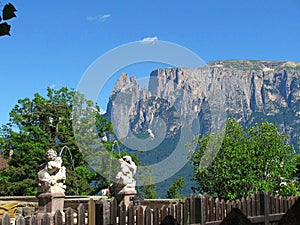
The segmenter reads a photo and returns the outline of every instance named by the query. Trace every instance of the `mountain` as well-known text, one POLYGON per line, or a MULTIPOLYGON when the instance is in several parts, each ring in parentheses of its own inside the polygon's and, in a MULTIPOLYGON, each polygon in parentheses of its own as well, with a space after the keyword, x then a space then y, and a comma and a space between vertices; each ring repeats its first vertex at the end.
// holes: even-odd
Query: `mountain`
POLYGON ((281 132, 288 135, 290 141, 296 148, 300 135, 300 63, 285 61, 238 60, 213 61, 204 67, 194 69, 186 68, 174 68, 158 69, 151 72, 147 89, 141 87, 134 76, 130 77, 125 73, 121 74, 111 94, 107 109, 107 117, 113 121, 115 131, 118 138, 124 139, 124 145, 129 149, 138 151, 141 161, 146 164, 156 164, 161 166, 153 173, 166 178, 170 177, 170 171, 188 176, 192 176, 191 166, 182 158, 188 156, 187 149, 183 150, 184 146, 183 142, 190 142, 195 135, 221 131, 228 117, 233 117, 241 124, 247 126, 263 120, 267 120, 276 124, 281 132), (165 168, 166 164, 171 164, 165 171, 160 168, 165 168), (175 157, 169 157, 179 149, 175 157), (178 163, 185 164, 176 167, 178 163), (165 164, 158 164, 163 160, 165 164))

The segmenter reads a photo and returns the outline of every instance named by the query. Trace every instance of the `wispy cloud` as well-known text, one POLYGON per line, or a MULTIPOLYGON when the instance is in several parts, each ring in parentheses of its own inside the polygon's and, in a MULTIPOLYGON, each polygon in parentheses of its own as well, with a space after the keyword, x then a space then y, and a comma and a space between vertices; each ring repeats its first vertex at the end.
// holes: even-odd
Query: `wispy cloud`
POLYGON ((103 22, 107 20, 111 17, 111 14, 105 14, 103 15, 99 18, 102 22, 103 22))
POLYGON ((154 37, 147 37, 143 38, 140 42, 146 44, 152 44, 156 42, 157 40, 158 42, 158 37, 156 36, 152 36, 154 37))
POLYGON ((110 19, 111 15, 112 14, 103 14, 105 15, 90 16, 89 15, 86 19, 89 21, 97 21, 104 22, 109 19, 110 19))

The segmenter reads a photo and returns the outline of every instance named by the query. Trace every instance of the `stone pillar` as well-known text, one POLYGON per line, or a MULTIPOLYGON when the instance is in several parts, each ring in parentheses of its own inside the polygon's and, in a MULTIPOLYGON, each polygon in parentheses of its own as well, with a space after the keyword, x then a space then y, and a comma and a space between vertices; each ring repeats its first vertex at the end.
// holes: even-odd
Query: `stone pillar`
POLYGON ((138 192, 134 189, 123 189, 125 190, 121 190, 119 193, 123 198, 123 200, 126 206, 127 206, 127 208, 132 200, 130 199, 134 198, 137 193, 138 192))
POLYGON ((56 211, 59 210, 63 215, 63 211, 65 195, 64 193, 42 193, 38 195, 37 194, 38 202, 38 207, 37 218, 40 224, 40 221, 46 213, 50 218, 51 225, 52 224, 54 224, 54 216, 56 211))
POLYGON ((135 196, 137 193, 134 186, 132 187, 128 185, 124 186, 125 185, 115 184, 114 188, 114 192, 113 196, 116 198, 118 202, 124 201, 125 205, 128 206, 129 206, 130 202, 131 202, 131 198, 135 197, 135 196))

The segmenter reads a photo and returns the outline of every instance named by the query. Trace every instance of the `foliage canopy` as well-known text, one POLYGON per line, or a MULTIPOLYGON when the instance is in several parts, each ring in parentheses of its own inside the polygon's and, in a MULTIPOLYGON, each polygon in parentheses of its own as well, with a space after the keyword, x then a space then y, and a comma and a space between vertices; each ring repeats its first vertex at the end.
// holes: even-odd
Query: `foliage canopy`
MULTIPOLYGON (((72 105, 76 92, 64 87, 58 90, 48 88, 47 97, 43 97, 39 94, 35 94, 33 100, 27 98, 19 100, 17 105, 11 110, 9 123, 3 126, 0 130, 0 148, 3 154, 8 161, 9 167, 4 170, 0 170, 0 180, 1 184, 0 195, 33 195, 37 193, 37 188, 36 177, 41 165, 45 160, 45 152, 51 148, 59 152, 64 146, 68 146, 69 152, 64 150, 62 154, 63 165, 67 168, 67 178, 66 183, 67 187, 66 194, 96 194, 102 188, 108 185, 107 180, 94 171, 88 166, 82 153, 79 149, 73 130, 73 124, 72 105)), ((97 106, 93 106, 93 103, 86 100, 80 95, 76 95, 83 102, 87 105, 95 108, 97 119, 97 130, 100 138, 103 133, 112 133, 112 125, 103 117, 98 113, 97 106)), ((108 142, 107 147, 112 144, 108 142)))
POLYGON ((179 178, 175 178, 177 179, 172 183, 170 187, 167 191, 167 198, 171 199, 184 198, 184 196, 179 194, 179 191, 182 191, 184 184, 185 186, 185 182, 184 178, 180 177, 179 178))
POLYGON ((194 166, 194 179, 198 186, 193 188, 193 190, 227 199, 235 199, 248 196, 257 191, 269 191, 272 193, 278 193, 284 195, 292 195, 297 193, 296 182, 293 178, 296 171, 295 161, 293 155, 295 152, 293 146, 288 144, 286 136, 280 134, 277 128, 274 124, 267 122, 258 123, 253 126, 245 129, 232 118, 227 121, 226 127, 222 134, 211 134, 195 139, 194 142, 189 144, 190 150, 192 144, 196 144, 196 150, 191 152, 191 161, 194 166), (213 154, 204 154, 210 138, 215 142, 223 141, 221 146, 214 160, 209 157, 214 157, 213 154), (205 169, 200 165, 201 160, 211 162, 205 169), (203 156, 208 158, 202 160, 203 156))

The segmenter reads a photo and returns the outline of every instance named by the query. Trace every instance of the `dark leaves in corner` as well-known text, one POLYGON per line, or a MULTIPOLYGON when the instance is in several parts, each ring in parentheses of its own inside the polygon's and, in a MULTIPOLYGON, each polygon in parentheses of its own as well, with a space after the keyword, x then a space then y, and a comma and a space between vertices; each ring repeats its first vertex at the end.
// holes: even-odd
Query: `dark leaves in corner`
MULTIPOLYGON (((0 22, 3 20, 8 20, 12 18, 16 17, 15 12, 17 11, 15 7, 10 3, 9 3, 5 5, 2 11, 2 18, 0 15, 0 22)), ((2 22, 4 23, 0 23, 0 37, 1 36, 9 35, 10 37, 10 30, 11 26, 6 22, 2 22)))
POLYGON ((9 35, 10 37, 10 30, 11 26, 5 22, 6 23, 1 23, 0 26, 0 36, 9 35))
POLYGON ((3 9, 2 16, 3 20, 8 20, 14 17, 16 17, 15 12, 17 11, 14 6, 10 3, 9 3, 5 5, 3 9))

